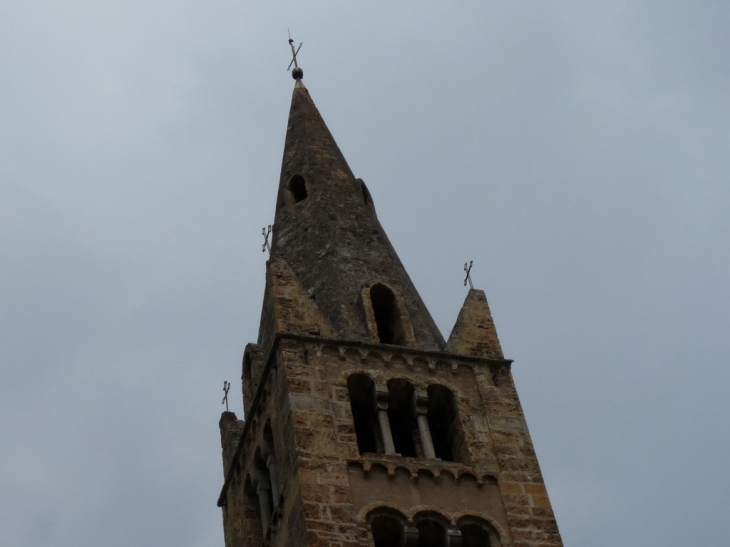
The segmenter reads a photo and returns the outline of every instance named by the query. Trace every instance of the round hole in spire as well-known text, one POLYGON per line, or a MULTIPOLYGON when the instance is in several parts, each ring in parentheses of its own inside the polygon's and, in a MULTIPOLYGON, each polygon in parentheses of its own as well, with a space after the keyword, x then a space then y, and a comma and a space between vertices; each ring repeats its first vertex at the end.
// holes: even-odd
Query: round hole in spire
POLYGON ((294 175, 290 180, 288 185, 288 189, 293 199, 293 203, 297 203, 307 198, 308 196, 306 185, 305 181, 303 177, 299 175, 294 175))

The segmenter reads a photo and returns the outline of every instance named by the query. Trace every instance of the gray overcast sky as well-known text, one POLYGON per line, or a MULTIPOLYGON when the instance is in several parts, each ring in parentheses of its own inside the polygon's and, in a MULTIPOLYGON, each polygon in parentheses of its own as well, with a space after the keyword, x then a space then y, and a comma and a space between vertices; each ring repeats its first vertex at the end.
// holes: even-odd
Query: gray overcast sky
POLYGON ((334 2, 2 0, 0 15, 0 544, 24 547, 223 546, 220 511, 215 504, 222 480, 217 424, 224 378, 238 390, 243 346, 256 339, 264 279, 261 227, 271 223, 292 86, 286 30, 304 44, 300 56, 306 84, 356 175, 368 182, 381 221, 446 337, 465 296, 462 265, 472 259, 474 284, 487 292, 506 356, 515 359, 515 378, 566 545, 724 545, 726 540, 730 335, 730 138, 729 2, 615 1, 602 3, 573 1, 334 2))

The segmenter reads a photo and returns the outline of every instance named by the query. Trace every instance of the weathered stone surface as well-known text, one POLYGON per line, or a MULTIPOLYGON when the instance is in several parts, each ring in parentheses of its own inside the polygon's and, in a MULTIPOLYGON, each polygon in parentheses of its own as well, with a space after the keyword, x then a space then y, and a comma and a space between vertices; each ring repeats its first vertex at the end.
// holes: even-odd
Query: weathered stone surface
POLYGON ((320 335, 326 337, 331 337, 333 333, 331 327, 319 309, 317 303, 304 289, 284 258, 274 256, 267 263, 267 271, 266 290, 268 294, 266 301, 271 307, 270 313, 273 318, 273 325, 274 333, 285 333, 307 335, 320 335))
POLYGON ((226 411, 222 414, 219 422, 219 426, 221 435, 221 442, 223 450, 223 462, 224 472, 230 468, 232 464, 237 447, 244 429, 244 422, 237 419, 235 413, 226 411))
MULTIPOLYGON (((308 294, 317 300, 318 306, 333 328, 337 338, 370 342, 377 333, 371 332, 359 296, 364 288, 381 282, 395 292, 403 308, 400 312, 406 314, 415 345, 431 349, 442 349, 445 342, 375 215, 370 195, 363 183, 354 176, 312 100, 307 89, 300 82, 294 89, 289 117, 273 233, 272 256, 284 258, 308 294), (297 202, 289 189, 293 177, 303 177, 307 197, 297 202)), ((262 328, 270 328, 270 324, 262 322, 262 328)))
POLYGON ((503 354, 494 323, 484 291, 471 288, 466 298, 450 336, 445 351, 463 355, 470 355, 495 359, 504 359, 503 354))

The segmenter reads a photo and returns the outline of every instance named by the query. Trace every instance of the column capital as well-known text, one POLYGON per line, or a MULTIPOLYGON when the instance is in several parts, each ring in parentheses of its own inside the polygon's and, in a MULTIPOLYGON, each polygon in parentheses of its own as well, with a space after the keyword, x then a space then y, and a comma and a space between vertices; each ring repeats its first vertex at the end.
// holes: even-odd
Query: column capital
POLYGON ((424 392, 417 392, 415 395, 415 415, 427 415, 428 411, 428 395, 424 392))
POLYGON ((381 388, 376 388, 376 406, 377 410, 388 410, 389 406, 389 393, 387 389, 381 388))

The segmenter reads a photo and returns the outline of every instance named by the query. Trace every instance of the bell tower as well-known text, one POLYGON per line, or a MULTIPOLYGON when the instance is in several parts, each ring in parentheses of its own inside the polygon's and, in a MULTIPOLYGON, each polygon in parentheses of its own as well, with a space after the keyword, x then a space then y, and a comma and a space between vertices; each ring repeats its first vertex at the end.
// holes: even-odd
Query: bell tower
POLYGON ((217 504, 222 507, 226 547, 509 547, 558 547, 562 544, 511 373, 511 361, 504 358, 484 291, 470 289, 448 341, 443 338, 379 223, 368 187, 352 173, 302 81, 302 71, 297 66, 282 164, 258 340, 245 347, 242 366, 244 421, 225 411, 220 421, 225 481, 217 504))

